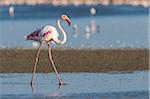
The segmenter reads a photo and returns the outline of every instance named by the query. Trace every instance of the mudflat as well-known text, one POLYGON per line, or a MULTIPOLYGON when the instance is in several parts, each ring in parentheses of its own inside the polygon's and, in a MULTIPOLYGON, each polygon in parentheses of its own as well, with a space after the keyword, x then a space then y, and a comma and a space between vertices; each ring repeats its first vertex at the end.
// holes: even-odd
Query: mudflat
MULTIPOLYGON (((53 58, 56 66, 59 72, 100 72, 119 71, 126 71, 145 70, 149 70, 149 49, 58 49, 53 49, 52 52, 53 58)), ((26 73, 32 72, 33 65, 36 52, 37 49, 20 49, 14 48, 10 49, 4 48, 5 49, 0 49, 0 73, 21 73, 28 72, 26 73)), ((42 49, 40 54, 39 61, 37 68, 37 72, 45 72, 45 73, 54 71, 48 59, 47 51, 46 49, 42 49)))

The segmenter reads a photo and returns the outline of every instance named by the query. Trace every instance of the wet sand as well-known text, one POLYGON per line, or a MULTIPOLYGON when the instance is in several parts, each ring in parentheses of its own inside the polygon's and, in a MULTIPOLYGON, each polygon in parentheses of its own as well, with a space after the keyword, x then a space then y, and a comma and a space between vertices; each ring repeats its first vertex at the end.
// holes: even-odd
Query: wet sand
MULTIPOLYGON (((149 50, 147 49, 65 49, 57 50, 59 49, 54 49, 52 50, 53 58, 57 67, 60 72, 100 72, 119 71, 126 71, 145 70, 149 70, 149 50)), ((16 72, 20 73, 25 72, 32 72, 32 68, 35 55, 36 51, 36 49, 0 49, 0 71, 1 73, 8 72, 16 72)), ((38 64, 37 68, 37 72, 52 72, 53 70, 49 63, 47 52, 47 50, 43 49, 41 51, 39 64, 38 64)))

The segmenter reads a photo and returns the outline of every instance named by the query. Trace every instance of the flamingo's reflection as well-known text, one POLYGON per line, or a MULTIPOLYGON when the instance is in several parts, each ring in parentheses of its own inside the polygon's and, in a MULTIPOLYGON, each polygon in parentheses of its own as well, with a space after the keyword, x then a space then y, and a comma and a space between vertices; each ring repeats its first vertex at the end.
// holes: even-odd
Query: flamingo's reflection
POLYGON ((50 95, 51 96, 60 96, 60 92, 62 87, 62 85, 58 85, 56 92, 52 92, 51 90, 50 95))
MULTIPOLYGON (((57 86, 55 92, 54 90, 50 90, 49 95, 50 96, 60 96, 60 92, 62 88, 62 85, 59 85, 57 86)), ((36 87, 35 84, 32 84, 31 87, 32 93, 33 95, 36 94, 35 91, 36 87)))

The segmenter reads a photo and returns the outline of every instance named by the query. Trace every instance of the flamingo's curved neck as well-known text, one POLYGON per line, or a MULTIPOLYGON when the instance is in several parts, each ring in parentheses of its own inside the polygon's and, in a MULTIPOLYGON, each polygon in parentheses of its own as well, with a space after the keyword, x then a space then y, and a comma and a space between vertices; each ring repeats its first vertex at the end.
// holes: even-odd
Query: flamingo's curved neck
POLYGON ((57 24, 61 32, 62 32, 63 38, 64 39, 60 40, 59 41, 60 44, 64 44, 65 43, 67 39, 66 34, 60 23, 61 23, 61 19, 58 19, 57 22, 57 24))

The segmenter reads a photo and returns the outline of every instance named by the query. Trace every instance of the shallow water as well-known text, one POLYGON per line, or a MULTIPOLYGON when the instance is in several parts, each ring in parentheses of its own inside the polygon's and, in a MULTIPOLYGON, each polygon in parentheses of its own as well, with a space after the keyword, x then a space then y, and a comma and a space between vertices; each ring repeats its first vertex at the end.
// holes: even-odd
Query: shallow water
POLYGON ((48 98, 70 98, 76 98, 80 99, 89 98, 96 98, 94 99, 101 98, 107 98, 111 97, 112 99, 121 98, 145 99, 147 99, 149 91, 148 86, 148 76, 149 72, 147 71, 137 71, 135 72, 123 72, 97 73, 60 73, 60 75, 64 83, 61 87, 58 86, 58 82, 56 77, 54 73, 38 73, 36 74, 35 85, 31 87, 30 85, 31 75, 32 74, 22 73, 1 73, 0 76, 1 82, 0 86, 1 91, 0 93, 1 97, 5 99, 10 98, 14 99, 19 98, 29 98, 27 99, 33 98, 37 99, 48 98))
MULTIPOLYGON (((71 27, 69 27, 64 23, 62 21, 62 24, 65 29, 67 33, 67 40, 66 44, 61 47, 72 48, 124 48, 128 47, 133 48, 147 48, 148 46, 148 15, 140 15, 138 16, 116 16, 98 17, 100 16, 94 17, 73 18, 72 17, 72 22, 71 27), (99 32, 89 33, 91 34, 88 39, 88 36, 86 32, 86 28, 90 23, 95 22, 99 27, 99 32), (77 37, 74 37, 73 30, 72 26, 76 25, 74 24, 78 25, 77 33, 77 37)), ((0 33, 1 36, 0 41, 0 47, 31 47, 32 45, 31 41, 29 42, 28 42, 24 40, 24 36, 29 34, 35 30, 48 24, 56 26, 56 20, 58 19, 39 19, 35 20, 10 20, 0 21, 0 28, 1 26, 0 33)), ((62 46, 58 46, 52 45, 52 47, 60 47, 62 46)), ((36 43, 32 43, 35 44, 36 46, 36 43)))

